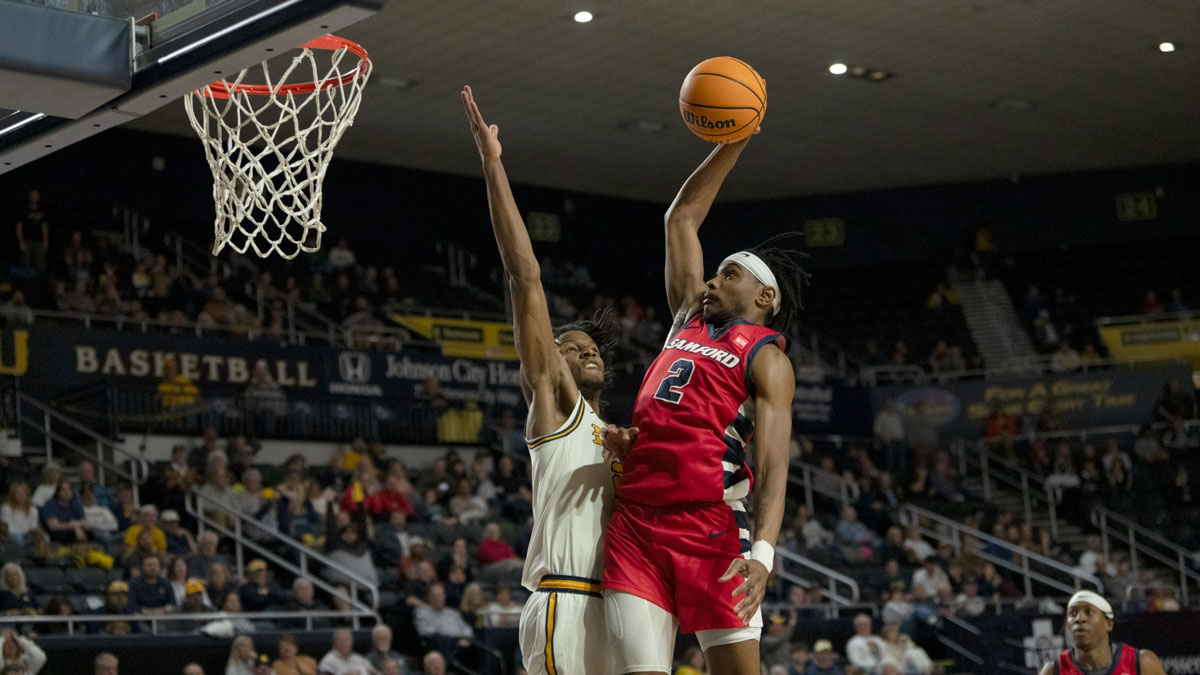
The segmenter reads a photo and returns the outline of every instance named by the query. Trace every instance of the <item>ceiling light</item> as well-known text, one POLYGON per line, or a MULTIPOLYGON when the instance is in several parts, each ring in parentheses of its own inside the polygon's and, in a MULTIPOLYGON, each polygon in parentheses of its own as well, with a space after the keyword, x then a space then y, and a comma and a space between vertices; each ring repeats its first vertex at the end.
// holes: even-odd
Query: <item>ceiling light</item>
POLYGON ((588 11, 579 11, 574 16, 574 20, 579 23, 586 23, 591 21, 594 17, 592 13, 588 11))
POLYGON ((890 72, 881 70, 872 70, 866 75, 870 80, 878 82, 888 79, 893 75, 890 72))
POLYGON ((1161 42, 1158 47, 1159 51, 1163 53, 1167 53, 1174 52, 1176 48, 1172 42, 1161 42))
POLYGON ((840 75, 844 74, 848 71, 848 67, 843 63, 834 63, 829 66, 829 72, 835 75, 840 75))

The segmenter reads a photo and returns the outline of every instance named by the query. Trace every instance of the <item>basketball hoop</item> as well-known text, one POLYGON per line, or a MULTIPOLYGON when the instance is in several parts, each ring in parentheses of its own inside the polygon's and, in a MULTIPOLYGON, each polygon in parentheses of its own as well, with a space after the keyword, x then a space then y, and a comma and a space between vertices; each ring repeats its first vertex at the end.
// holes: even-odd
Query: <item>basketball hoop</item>
POLYGON ((227 245, 242 254, 250 247, 261 258, 274 252, 289 260, 302 252, 317 252, 325 227, 321 221, 322 183, 334 148, 355 117, 372 66, 366 51, 356 43, 329 34, 304 44, 285 70, 273 78, 266 61, 242 71, 234 81, 218 80, 185 96, 185 107, 192 126, 204 143, 206 157, 214 178, 213 194, 216 210, 214 256, 227 245), (247 74, 260 68, 263 84, 243 84, 247 74), (339 67, 349 53, 358 58, 357 66, 343 72, 339 67), (286 83, 296 70, 311 80, 297 83, 286 83))

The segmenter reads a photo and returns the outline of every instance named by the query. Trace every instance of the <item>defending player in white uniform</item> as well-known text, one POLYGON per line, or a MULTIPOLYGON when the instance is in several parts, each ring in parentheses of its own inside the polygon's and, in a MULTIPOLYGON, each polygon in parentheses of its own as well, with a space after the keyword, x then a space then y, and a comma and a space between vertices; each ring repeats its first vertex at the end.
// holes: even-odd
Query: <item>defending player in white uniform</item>
POLYGON ((512 297, 516 348, 521 361, 523 391, 529 410, 525 433, 532 461, 534 526, 521 583, 533 593, 521 616, 520 643, 526 669, 530 675, 605 675, 611 672, 603 603, 600 587, 604 535, 613 504, 613 476, 603 454, 602 433, 606 425, 596 413, 606 381, 605 361, 617 342, 617 327, 607 316, 552 328, 539 266, 501 163, 498 127, 486 125, 468 86, 461 95, 482 161, 493 227, 512 297))

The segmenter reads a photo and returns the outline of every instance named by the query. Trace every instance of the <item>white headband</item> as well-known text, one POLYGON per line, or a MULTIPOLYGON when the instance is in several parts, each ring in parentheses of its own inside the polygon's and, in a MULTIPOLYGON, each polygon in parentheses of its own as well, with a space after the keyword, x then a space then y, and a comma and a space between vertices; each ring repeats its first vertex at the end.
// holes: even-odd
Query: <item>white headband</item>
POLYGON ((747 251, 741 251, 732 254, 725 258, 719 266, 719 270, 730 263, 736 263, 745 269, 761 283, 765 286, 774 289, 775 293, 772 304, 772 317, 779 312, 781 301, 781 293, 774 275, 767 264, 755 254, 747 251))
POLYGON ((1112 606, 1107 600, 1095 592, 1087 590, 1080 590, 1071 597, 1068 603, 1068 612, 1073 605, 1084 603, 1090 604, 1100 610, 1104 615, 1110 619, 1114 617, 1112 606))

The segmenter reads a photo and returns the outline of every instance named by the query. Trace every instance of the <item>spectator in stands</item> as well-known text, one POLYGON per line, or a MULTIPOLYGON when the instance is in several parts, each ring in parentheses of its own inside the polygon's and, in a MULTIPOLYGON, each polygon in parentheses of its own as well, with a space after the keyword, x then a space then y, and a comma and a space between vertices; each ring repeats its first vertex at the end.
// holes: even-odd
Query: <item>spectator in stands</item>
POLYGON ((510 587, 506 585, 499 585, 495 592, 494 600, 484 608, 485 620, 485 625, 489 627, 506 627, 515 628, 519 626, 521 614, 523 607, 512 599, 512 592, 510 587))
POLYGON ((353 651, 353 635, 348 629, 338 629, 333 632, 332 649, 319 661, 318 670, 323 675, 371 675, 373 669, 367 659, 353 651))
POLYGON ((936 312, 939 312, 951 306, 956 306, 960 304, 960 298, 958 293, 944 282, 939 282, 934 290, 927 299, 926 304, 927 308, 936 312))
POLYGON ((196 547, 197 551, 187 558, 189 573, 191 577, 204 578, 208 576, 210 566, 216 562, 222 562, 226 560, 225 556, 217 554, 219 539, 215 532, 210 530, 201 533, 196 539, 196 547))
POLYGON ((916 600, 927 600, 936 596, 942 588, 951 589, 951 584, 949 578, 944 570, 939 566, 937 555, 931 555, 924 559, 921 567, 914 572, 911 584, 913 596, 916 600))
POLYGON ((268 564, 262 559, 254 559, 246 567, 248 578, 248 582, 241 586, 239 593, 243 611, 252 612, 267 611, 285 605, 287 600, 282 591, 269 578, 268 564))
POLYGON ((1033 322, 1033 331, 1038 350, 1043 354, 1049 354, 1058 348, 1060 341, 1059 332, 1052 319, 1049 309, 1041 309, 1033 322))
POLYGON ((93 540, 106 544, 111 541, 117 541, 119 526, 116 517, 109 508, 99 505, 92 485, 88 484, 83 487, 80 494, 81 505, 84 512, 85 529, 93 540))
POLYGON ((94 662, 94 675, 119 675, 119 660, 114 654, 107 652, 103 652, 96 656, 94 662))
POLYGON ((349 248, 346 238, 339 238, 336 245, 328 251, 327 262, 331 272, 338 273, 353 267, 356 263, 356 256, 353 250, 349 248))
POLYGON ((516 553, 510 544, 502 539, 500 525, 494 521, 483 527, 482 538, 476 553, 477 558, 488 574, 497 574, 522 569, 524 562, 516 553))
POLYGON ((876 414, 873 425, 873 429, 875 440, 878 446, 883 449, 886 460, 887 470, 896 476, 903 476, 907 469, 907 449, 904 443, 905 438, 904 420, 893 397, 885 399, 883 408, 876 414))
POLYGON ((483 499, 475 495, 475 491, 469 479, 463 478, 458 481, 456 495, 450 499, 449 506, 450 514, 463 524, 473 523, 487 516, 487 505, 483 499))
POLYGON ((442 652, 452 654, 456 652, 456 647, 468 647, 474 634, 473 629, 467 624, 458 610, 446 607, 446 592, 443 584, 435 583, 430 587, 428 606, 417 607, 414 611, 414 624, 419 635, 434 641, 442 652))
POLYGON ((366 510, 374 516, 383 516, 398 511, 410 516, 414 514, 415 510, 407 495, 405 487, 407 480, 402 473, 393 473, 389 471, 382 488, 367 496, 365 500, 366 510))
POLYGON ((186 587, 189 581, 189 576, 186 561, 182 556, 171 556, 166 565, 166 580, 170 586, 177 606, 182 604, 187 595, 186 587))
POLYGON ((392 648, 392 629, 385 624, 377 624, 372 631, 372 639, 373 649, 368 653, 366 658, 373 668, 379 671, 383 670, 384 661, 390 660, 403 661, 403 656, 392 648))
POLYGON ((841 518, 835 530, 837 542, 843 546, 858 549, 863 558, 870 559, 872 550, 880 544, 879 537, 858 519, 857 510, 852 506, 847 505, 842 510, 841 518))
POLYGON ((939 452, 935 457, 933 470, 929 478, 929 495, 936 498, 956 503, 966 502, 966 498, 961 489, 961 483, 951 464, 948 453, 939 452))
MULTIPOLYGON (((316 598, 314 585, 308 578, 298 577, 292 583, 292 593, 284 608, 288 611, 297 612, 316 612, 329 610, 329 606, 321 600, 316 598)), ((314 618, 311 623, 314 629, 327 628, 330 624, 328 618, 314 618)), ((297 629, 306 629, 306 622, 302 619, 287 621, 290 626, 297 629)))
POLYGON ((248 415, 265 419, 269 431, 274 430, 274 418, 287 416, 287 401, 286 396, 279 384, 273 380, 266 360, 259 359, 255 364, 253 374, 245 392, 248 415))
POLYGON ((210 458, 205 474, 204 483, 195 491, 205 499, 201 501, 205 516, 220 522, 227 527, 231 527, 236 518, 230 510, 233 506, 233 498, 236 494, 231 484, 229 472, 223 467, 224 453, 214 453, 210 458))
POLYGON ((832 643, 826 639, 820 639, 815 642, 813 650, 813 660, 806 665, 803 675, 843 675, 843 670, 836 662, 836 655, 833 650, 832 643))
POLYGON ((467 624, 477 629, 484 627, 484 612, 485 604, 482 586, 477 582, 466 583, 461 593, 461 599, 459 603, 459 610, 467 624))
POLYGON ((1145 316, 1161 314, 1165 312, 1166 308, 1159 298, 1154 290, 1147 290, 1138 308, 1137 314, 1145 316))
POLYGON ((74 492, 69 482, 60 479, 53 499, 46 501, 41 510, 42 523, 51 540, 61 544, 69 544, 88 541, 88 535, 85 529, 86 521, 82 506, 74 496, 74 492))
POLYGON ((867 675, 879 675, 881 671, 881 665, 887 654, 887 646, 883 639, 872 633, 872 621, 869 615, 859 614, 853 620, 855 635, 847 642, 846 649, 847 658, 850 664, 860 669, 867 675))
POLYGON ((986 601, 978 593, 979 589, 978 584, 974 579, 968 579, 963 583, 962 592, 957 595, 954 602, 955 606, 955 614, 959 616, 974 617, 982 615, 986 609, 986 601))
POLYGON ((1069 341, 1063 340, 1051 358, 1050 364, 1050 368, 1053 372, 1058 373, 1074 372, 1079 370, 1082 364, 1080 355, 1071 345, 1069 341))
POLYGON ((197 551, 197 542, 190 532, 181 526, 179 513, 171 508, 163 512, 160 519, 166 542, 166 553, 182 556, 189 556, 197 551))
POLYGON ((0 521, 6 526, 9 542, 22 547, 28 543, 32 532, 39 528, 39 513, 37 507, 32 504, 29 486, 23 482, 15 482, 9 488, 8 494, 4 504, 0 506, 0 521))
POLYGON ((376 556, 381 564, 392 565, 398 564, 400 560, 408 556, 410 551, 410 535, 406 532, 407 516, 403 511, 396 510, 388 514, 388 521, 375 528, 375 536, 372 542, 376 556))
POLYGON ((258 525, 246 526, 245 535, 249 538, 260 541, 269 541, 272 537, 267 533, 278 531, 279 516, 278 515, 279 501, 273 489, 264 489, 261 471, 251 468, 245 470, 242 476, 242 489, 234 492, 230 499, 231 506, 237 511, 252 518, 258 525))
POLYGON ((147 530, 142 530, 138 535, 134 549, 125 548, 123 554, 123 564, 131 576, 135 576, 140 574, 142 563, 146 558, 160 556, 153 551, 153 539, 151 531, 147 530))
MULTIPOLYGON (((190 450, 187 460, 188 464, 199 471, 207 471, 214 467, 209 462, 214 453, 220 452, 217 447, 218 435, 215 427, 206 427, 202 434, 201 443, 190 450)), ((221 467, 226 468, 226 463, 223 461, 221 467)), ((208 476, 201 476, 202 479, 208 476)))
POLYGON ((197 663, 192 663, 186 664, 182 672, 182 675, 204 675, 204 669, 197 663))
POLYGON ((372 585, 378 585, 378 573, 373 564, 370 553, 365 543, 359 536, 357 529, 351 525, 341 528, 338 548, 328 555, 336 564, 325 569, 325 577, 335 584, 352 584, 352 578, 344 574, 339 570, 346 570, 355 574, 357 578, 365 579, 372 585))
POLYGON ((278 647, 279 657, 273 665, 276 675, 318 675, 318 668, 316 660, 311 657, 300 653, 296 637, 290 633, 283 633, 279 638, 278 647))
POLYGON ((206 590, 202 581, 198 579, 190 579, 185 583, 180 596, 181 611, 187 613, 200 613, 208 611, 209 607, 206 607, 206 590))
POLYGON ((136 523, 140 515, 139 508, 134 502, 132 487, 128 482, 123 482, 118 485, 116 496, 117 505, 112 509, 118 521, 119 529, 124 530, 136 523))
POLYGON ((1164 383, 1163 392, 1155 405, 1155 420, 1169 424, 1173 424, 1178 421, 1187 421, 1196 418, 1196 403, 1192 393, 1183 391, 1178 380, 1173 378, 1164 383))
POLYGON ((20 290, 15 290, 10 297, 4 304, 0 304, 0 319, 6 319, 10 325, 32 325, 34 321, 33 309, 27 304, 24 292, 20 290))
MULTIPOLYGON (((130 604, 129 586, 126 581, 114 580, 108 586, 104 605, 90 613, 98 615, 120 615, 137 613, 137 607, 130 604)), ((88 625, 88 633, 102 633, 110 635, 126 635, 132 633, 140 632, 140 626, 138 622, 117 619, 101 623, 92 623, 88 625)))
POLYGON ((162 562, 157 556, 148 556, 142 560, 140 575, 132 579, 129 585, 132 602, 141 613, 150 614, 162 613, 170 611, 176 606, 175 593, 170 583, 162 577, 162 562))
POLYGON ((177 511, 183 508, 185 496, 198 481, 198 467, 190 466, 187 461, 188 451, 185 445, 177 444, 172 447, 170 463, 163 470, 162 482, 165 492, 163 499, 164 504, 177 511))
POLYGON ((908 420, 908 425, 906 429, 906 441, 908 445, 915 453, 918 458, 922 458, 932 454, 939 446, 939 435, 938 426, 933 418, 926 401, 920 399, 914 406, 912 415, 908 420))
POLYGON ((236 589, 230 589, 219 595, 210 588, 208 588, 209 597, 215 599, 219 602, 219 611, 227 618, 207 624, 202 631, 217 637, 228 637, 234 634, 248 634, 256 631, 255 625, 249 619, 234 616, 242 613, 240 595, 236 589))
POLYGON ((178 363, 174 355, 169 355, 164 359, 162 368, 163 374, 157 388, 157 395, 159 403, 165 413, 179 407, 185 407, 195 405, 199 397, 199 390, 190 378, 179 371, 178 363))
POLYGON ((675 670, 675 675, 701 675, 707 672, 703 651, 698 647, 693 646, 688 648, 685 652, 681 666, 675 670))
POLYGON ((254 675, 254 667, 257 660, 257 655, 252 638, 246 635, 242 635, 235 638, 232 644, 225 670, 225 675, 254 675))
POLYGON ((418 675, 446 675, 447 669, 445 658, 439 651, 434 650, 425 654, 423 658, 423 671, 418 675))
POLYGON ((881 631, 886 651, 883 663, 891 662, 896 668, 897 675, 928 675, 934 671, 934 665, 927 652, 913 641, 909 636, 901 632, 899 626, 894 623, 885 623, 881 631))
POLYGON ((1108 573, 1108 560, 1101 548, 1101 540, 1099 536, 1089 535, 1085 541, 1085 550, 1080 554, 1076 568, 1080 573, 1096 575, 1108 573))
POLYGON ((19 564, 15 562, 6 562, 0 570, 0 613, 12 615, 21 614, 38 614, 33 597, 28 588, 25 573, 19 564))
POLYGON ((801 503, 796 509, 796 513, 792 527, 799 532, 805 548, 804 554, 820 558, 834 541, 835 537, 833 533, 829 531, 815 518, 811 518, 806 505, 801 503))
POLYGON ((124 538, 127 549, 135 548, 138 535, 143 529, 150 531, 152 540, 152 550, 154 554, 160 554, 166 551, 166 536, 164 531, 158 527, 158 509, 152 504, 146 504, 139 510, 139 523, 128 528, 125 533, 124 538))
POLYGON ((1036 428, 1039 433, 1060 431, 1065 428, 1065 422, 1060 414, 1058 406, 1052 398, 1046 400, 1038 417, 1036 428))
POLYGON ((916 562, 923 561, 931 557, 936 557, 936 550, 929 544, 925 541, 920 532, 919 526, 916 522, 908 524, 903 545, 909 554, 909 560, 916 562))
POLYGON ((103 507, 111 509, 116 504, 116 500, 106 487, 97 481, 95 466, 91 461, 83 460, 77 467, 78 479, 73 486, 76 497, 80 497, 84 487, 91 487, 96 497, 96 503, 103 507))
POLYGON ((62 472, 58 465, 51 463, 47 463, 43 469, 41 482, 34 490, 31 499, 31 503, 39 509, 54 496, 62 479, 62 472))

